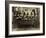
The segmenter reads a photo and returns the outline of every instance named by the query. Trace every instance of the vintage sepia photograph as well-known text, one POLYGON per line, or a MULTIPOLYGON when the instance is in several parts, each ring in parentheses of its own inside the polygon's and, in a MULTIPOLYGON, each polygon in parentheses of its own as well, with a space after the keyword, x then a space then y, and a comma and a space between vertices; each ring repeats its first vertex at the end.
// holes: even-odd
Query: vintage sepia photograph
POLYGON ((12 33, 19 35, 17 34, 22 34, 26 33, 24 34, 31 33, 35 33, 39 32, 37 33, 42 32, 43 24, 42 25, 43 21, 43 15, 42 17, 43 13, 42 10, 44 9, 42 7, 44 6, 40 5, 32 5, 20 4, 9 4, 9 29, 10 33, 11 33, 14 34, 12 33))
POLYGON ((40 8, 30 7, 12 7, 12 31, 18 31, 27 30, 31 30, 40 29, 40 8))
POLYGON ((14 37, 19 36, 28 36, 26 35, 31 36, 40 35, 44 35, 45 31, 44 33, 44 22, 45 24, 44 20, 45 22, 44 17, 44 12, 43 14, 44 10, 44 3, 40 3, 32 2, 21 2, 15 1, 17 2, 6 2, 6 11, 5 9, 6 13, 6 38, 8 36, 12 37, 10 36, 14 37))

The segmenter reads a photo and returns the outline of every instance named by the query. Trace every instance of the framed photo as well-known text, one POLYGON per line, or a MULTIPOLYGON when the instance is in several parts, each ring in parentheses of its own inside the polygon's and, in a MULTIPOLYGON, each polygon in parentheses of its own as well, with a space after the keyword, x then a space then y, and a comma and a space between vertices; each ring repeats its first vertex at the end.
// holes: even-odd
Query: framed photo
POLYGON ((5 33, 6 31, 5 36, 8 37, 12 37, 25 36, 31 36, 44 35, 45 33, 45 3, 39 2, 26 2, 22 1, 24 2, 20 1, 22 2, 18 1, 6 1, 5 4, 5 18, 6 16, 5 21, 6 26, 5 24, 6 27, 5 30, 6 28, 5 33))

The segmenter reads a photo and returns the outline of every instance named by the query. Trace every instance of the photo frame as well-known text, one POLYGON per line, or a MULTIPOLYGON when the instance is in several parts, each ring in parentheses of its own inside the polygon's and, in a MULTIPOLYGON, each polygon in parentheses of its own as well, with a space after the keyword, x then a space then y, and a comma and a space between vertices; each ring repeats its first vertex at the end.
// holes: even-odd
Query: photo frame
POLYGON ((17 1, 5 1, 5 36, 8 37, 16 37, 20 36, 18 37, 25 36, 31 36, 44 35, 45 33, 45 3, 39 2, 31 2, 17 1))

